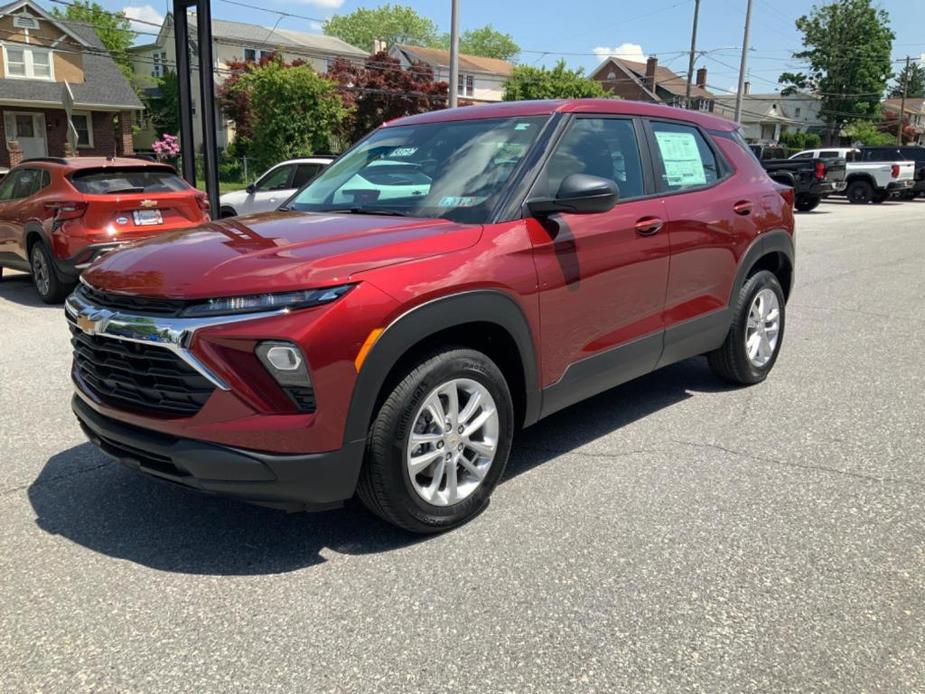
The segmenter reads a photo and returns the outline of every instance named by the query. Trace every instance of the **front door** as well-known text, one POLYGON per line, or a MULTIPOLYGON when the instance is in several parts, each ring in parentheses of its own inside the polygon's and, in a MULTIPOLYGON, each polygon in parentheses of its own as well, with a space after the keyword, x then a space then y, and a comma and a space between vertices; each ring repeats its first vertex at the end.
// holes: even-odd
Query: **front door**
POLYGON ((17 140, 22 150, 24 159, 39 157, 44 157, 48 155, 45 123, 44 115, 40 113, 28 112, 6 112, 5 117, 5 126, 7 140, 17 140))
POLYGON ((580 173, 608 178, 617 182, 621 199, 611 211, 589 214, 556 214, 545 220, 528 219, 539 279, 542 346, 543 411, 544 415, 654 369, 660 355, 663 335, 662 315, 669 268, 669 242, 663 230, 663 201, 649 196, 654 184, 641 158, 636 125, 632 119, 597 116, 577 116, 567 128, 530 195, 552 198, 565 176, 580 173))
POLYGON ((250 213, 272 211, 284 202, 293 192, 291 181, 296 167, 292 164, 286 164, 275 167, 265 174, 261 179, 256 182, 254 192, 250 194, 243 213, 250 213))

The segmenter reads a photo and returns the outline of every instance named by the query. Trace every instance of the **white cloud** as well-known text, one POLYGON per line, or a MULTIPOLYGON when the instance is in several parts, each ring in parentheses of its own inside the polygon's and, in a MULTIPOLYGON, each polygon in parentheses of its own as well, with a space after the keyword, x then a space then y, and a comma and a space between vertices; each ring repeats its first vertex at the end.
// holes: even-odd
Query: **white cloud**
POLYGON ((295 0, 300 4, 308 5, 323 9, 335 10, 340 8, 343 4, 345 0, 295 0))
POLYGON ((308 26, 309 26, 310 31, 315 32, 322 32, 323 28, 323 23, 316 21, 310 21, 308 26))
POLYGON ((157 33, 158 28, 152 24, 160 25, 165 17, 151 5, 140 5, 138 6, 127 6, 123 8, 124 15, 130 20, 132 30, 139 32, 152 33, 157 33))
POLYGON ((595 47, 593 50, 594 54, 601 60, 611 57, 615 57, 637 62, 645 62, 646 56, 642 49, 641 45, 632 43, 624 43, 612 48, 608 47, 595 47))

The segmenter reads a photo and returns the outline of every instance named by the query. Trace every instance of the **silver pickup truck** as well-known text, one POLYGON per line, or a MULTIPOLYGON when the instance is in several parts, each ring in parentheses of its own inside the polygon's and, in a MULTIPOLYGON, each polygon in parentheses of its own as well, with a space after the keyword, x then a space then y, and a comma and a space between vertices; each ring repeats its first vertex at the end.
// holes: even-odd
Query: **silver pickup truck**
POLYGON ((880 203, 891 197, 899 197, 914 186, 915 164, 911 161, 899 160, 892 162, 882 162, 860 161, 860 150, 849 147, 834 147, 802 151, 791 156, 790 159, 837 158, 844 158, 847 162, 845 195, 851 203, 864 204, 869 202, 880 203))

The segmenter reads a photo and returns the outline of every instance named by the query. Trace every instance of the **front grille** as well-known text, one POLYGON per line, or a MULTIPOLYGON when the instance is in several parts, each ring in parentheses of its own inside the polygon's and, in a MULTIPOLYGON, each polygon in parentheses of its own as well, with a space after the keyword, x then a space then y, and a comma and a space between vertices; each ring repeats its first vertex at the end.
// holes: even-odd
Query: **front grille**
POLYGON ((179 357, 167 349, 100 336, 86 334, 69 321, 74 351, 74 367, 76 374, 87 389, 101 401, 115 407, 132 409, 146 414, 155 413, 173 416, 192 416, 200 410, 214 390, 214 386, 179 357))
POLYGON ((148 297, 106 292, 81 284, 76 291, 78 297, 96 306, 135 314, 174 317, 179 315, 182 310, 188 306, 189 302, 182 300, 148 297))

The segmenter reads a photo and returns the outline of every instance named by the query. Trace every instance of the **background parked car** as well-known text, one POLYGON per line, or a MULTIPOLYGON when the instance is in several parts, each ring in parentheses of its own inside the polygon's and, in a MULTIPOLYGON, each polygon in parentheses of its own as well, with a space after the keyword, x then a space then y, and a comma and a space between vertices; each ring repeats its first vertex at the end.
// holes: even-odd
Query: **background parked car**
POLYGON ((846 187, 846 161, 841 158, 801 158, 787 159, 784 148, 759 145, 750 145, 750 149, 756 156, 772 180, 793 187, 795 195, 795 208, 799 211, 806 212, 815 209, 823 198, 831 194, 843 191, 846 187))
POLYGON ((845 194, 849 201, 856 204, 881 203, 890 197, 899 197, 914 185, 914 166, 911 161, 895 160, 880 162, 860 161, 860 150, 853 148, 824 148, 800 152, 790 157, 792 159, 833 159, 844 158, 847 162, 847 186, 845 194))
POLYGON ((893 146, 861 147, 860 152, 860 160, 867 162, 880 162, 900 160, 913 161, 915 168, 915 182, 912 189, 904 192, 902 196, 905 199, 912 199, 920 195, 925 195, 925 147, 916 145, 910 146, 893 146))
POLYGON ((55 158, 31 159, 12 169, 0 185, 0 273, 6 267, 30 272, 40 297, 47 303, 60 302, 73 288, 82 270, 101 254, 126 243, 167 231, 189 227, 209 220, 206 195, 190 186, 169 166, 131 158, 104 158, 82 157, 73 159, 55 158))
POLYGON ((315 157, 289 160, 278 164, 268 170, 254 183, 247 186, 244 190, 223 194, 220 199, 220 217, 228 217, 274 210, 300 188, 311 180, 334 160, 328 155, 315 157))

